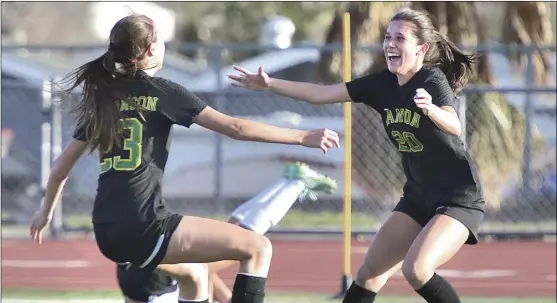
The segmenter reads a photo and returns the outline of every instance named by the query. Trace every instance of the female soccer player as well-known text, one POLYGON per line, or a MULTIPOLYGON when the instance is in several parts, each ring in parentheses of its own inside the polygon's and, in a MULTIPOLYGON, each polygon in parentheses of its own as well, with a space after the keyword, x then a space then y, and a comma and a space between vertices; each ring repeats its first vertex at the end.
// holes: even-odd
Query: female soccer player
MULTIPOLYGON (((279 222, 298 199, 314 198, 318 192, 331 193, 336 189, 337 185, 335 181, 313 170, 306 165, 299 163, 292 163, 284 166, 282 179, 268 187, 251 199, 237 207, 233 212, 228 222, 238 225, 264 235, 270 227, 274 226, 279 222)), ((127 303, 175 303, 178 293, 176 282, 171 278, 154 272, 146 272, 134 266, 127 266, 117 265, 117 277, 119 285, 127 303)), ((222 261, 209 264, 210 279, 212 291, 209 292, 210 302, 230 303, 231 298, 231 292, 217 274, 221 270, 235 264, 238 261, 222 261)))
POLYGON ((207 263, 223 260, 239 260, 240 266, 233 290, 232 303, 262 303, 264 296, 264 288, 272 253, 271 245, 268 239, 256 233, 225 222, 175 214, 169 211, 162 196, 161 181, 168 154, 169 135, 173 123, 188 127, 194 123, 235 139, 297 145, 326 150, 340 144, 336 133, 326 129, 307 131, 281 128, 228 116, 212 109, 185 88, 171 81, 152 76, 162 67, 165 49, 164 41, 158 37, 154 21, 143 15, 132 15, 119 20, 111 30, 109 49, 105 54, 73 71, 67 78, 72 83, 68 92, 83 84, 82 98, 74 110, 78 117, 78 125, 73 139, 54 163, 48 182, 44 202, 34 217, 30 229, 31 237, 41 243, 41 232, 49 222, 64 183, 74 165, 86 150, 100 152, 100 172, 92 219, 98 247, 105 257, 119 264, 129 263, 149 271, 157 270, 179 278, 181 302, 202 302, 208 298, 207 263))
POLYGON ((345 303, 363 302, 372 303, 377 293, 392 275, 400 269, 411 286, 429 303, 453 303, 460 302, 458 295, 447 281, 435 273, 436 268, 451 259, 464 244, 477 244, 476 232, 484 214, 484 200, 475 165, 460 139, 461 125, 456 112, 456 93, 464 87, 472 73, 472 66, 477 56, 465 54, 434 28, 426 13, 404 8, 391 18, 384 40, 383 47, 388 69, 378 73, 368 75, 350 82, 331 85, 319 85, 274 79, 270 79, 261 66, 256 74, 240 67, 235 68, 242 74, 228 75, 234 81, 233 85, 255 90, 268 90, 314 104, 325 104, 351 101, 366 104, 381 114, 385 129, 392 142, 402 155, 402 162, 407 181, 404 187, 404 193, 391 216, 380 229, 368 251, 366 257, 344 299, 345 303))

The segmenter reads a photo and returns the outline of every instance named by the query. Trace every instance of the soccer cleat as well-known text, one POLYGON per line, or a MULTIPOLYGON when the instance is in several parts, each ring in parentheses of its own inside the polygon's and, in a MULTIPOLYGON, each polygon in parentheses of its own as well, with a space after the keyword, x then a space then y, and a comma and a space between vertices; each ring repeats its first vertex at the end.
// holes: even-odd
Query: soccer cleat
POLYGON ((328 194, 332 193, 337 189, 337 185, 336 181, 312 169, 305 163, 296 162, 286 165, 283 170, 283 178, 291 180, 299 180, 303 182, 305 186, 305 188, 300 195, 301 202, 307 198, 314 201, 317 200, 317 192, 324 192, 328 194))

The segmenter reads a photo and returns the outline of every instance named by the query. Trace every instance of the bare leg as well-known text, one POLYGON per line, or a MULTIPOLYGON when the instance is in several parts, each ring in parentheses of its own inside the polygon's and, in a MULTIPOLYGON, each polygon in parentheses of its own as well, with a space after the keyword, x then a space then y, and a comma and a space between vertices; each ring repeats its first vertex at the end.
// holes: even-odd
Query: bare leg
POLYGON ((390 277, 399 270, 403 259, 412 243, 422 228, 421 226, 406 214, 399 212, 394 212, 391 216, 382 226, 374 239, 367 253, 363 264, 359 269, 356 280, 356 284, 374 292, 378 292, 385 284, 390 277))
POLYGON ((212 282, 213 286, 213 299, 221 303, 229 303, 232 297, 232 293, 221 278, 218 275, 214 274, 209 278, 212 282))
POLYGON ((372 302, 378 292, 386 283, 391 276, 399 270, 403 259, 412 243, 422 228, 416 221, 404 213, 395 211, 387 221, 381 227, 373 241, 366 255, 363 265, 359 268, 355 282, 351 286, 344 298, 343 303, 360 302, 372 302))
MULTIPOLYGON (((294 180, 282 179, 264 190, 255 197, 247 201, 234 210, 228 222, 232 224, 239 225, 249 230, 252 230, 259 234, 264 234, 281 220, 296 201, 300 195, 306 188, 303 181, 296 179, 294 180)), ((209 272, 215 273, 236 263, 228 260, 211 263, 209 265, 209 272)), ((231 293, 224 283, 219 285, 215 284, 213 290, 223 294, 231 293)), ((317 181, 323 182, 328 181, 323 177, 317 181)), ((227 299, 222 296, 222 300, 227 299)), ((210 297, 214 296, 211 292, 210 297)), ((231 300, 229 298, 225 302, 231 300)))
POLYGON ((198 264, 192 263, 182 263, 178 264, 160 264, 155 270, 161 274, 171 276, 178 282, 179 294, 180 299, 185 300, 193 300, 200 301, 209 298, 209 276, 207 264, 202 263, 198 264))
MULTIPOLYGON (((208 268, 209 268, 211 288, 209 292, 209 301, 212 303, 216 300, 222 303, 227 303, 231 300, 232 294, 230 290, 218 275, 217 273, 222 270, 238 263, 237 261, 231 260, 222 260, 224 261, 213 262, 208 264, 208 268)), ((240 223, 234 218, 229 218, 228 222, 237 226, 240 223)), ((241 205, 244 206, 247 202, 241 205)))
POLYGON ((404 276, 410 284, 427 302, 436 303, 453 303, 460 302, 458 296, 450 284, 441 277, 435 274, 435 269, 449 260, 456 254, 465 243, 469 235, 469 230, 459 221, 451 217, 444 215, 436 215, 424 228, 415 240, 404 260, 402 268, 404 276))
POLYGON ((263 303, 264 289, 272 255, 272 247, 270 241, 265 237, 232 224, 203 218, 184 216, 170 239, 166 255, 160 264, 193 263, 206 263, 224 260, 240 260, 240 268, 234 286, 231 303, 263 303))
MULTIPOLYGON (((264 190, 255 197, 247 201, 235 209, 228 221, 229 223, 242 226, 247 229, 252 230, 260 234, 265 234, 269 228, 277 224, 284 216, 296 201, 302 191, 306 188, 303 182, 299 180, 292 180, 282 179, 264 190)), ((213 292, 210 292, 210 298, 218 296, 219 302, 227 302, 231 300, 231 296, 230 291, 224 283, 217 283, 213 285, 213 292)), ((217 272, 236 263, 236 261, 227 261, 214 262, 209 264, 209 270, 215 278, 217 272)))
POLYGON ((228 223, 210 219, 188 216, 184 216, 172 236, 168 248, 167 252, 161 264, 194 263, 206 263, 224 260, 236 260, 240 261, 240 272, 250 274, 261 277, 267 276, 272 254, 272 249, 270 241, 265 237, 237 226, 228 223))

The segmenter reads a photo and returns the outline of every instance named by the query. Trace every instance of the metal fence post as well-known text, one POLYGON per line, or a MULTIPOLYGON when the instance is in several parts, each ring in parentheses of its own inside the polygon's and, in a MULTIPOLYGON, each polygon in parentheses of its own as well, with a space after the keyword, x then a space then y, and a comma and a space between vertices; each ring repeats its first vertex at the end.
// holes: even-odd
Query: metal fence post
MULTIPOLYGON (((42 94, 42 111, 43 119, 41 127, 41 173, 40 178, 42 197, 41 205, 43 205, 49 176, 51 167, 51 132, 52 110, 52 102, 51 81, 46 79, 43 83, 42 94)), ((55 233, 51 229, 51 236, 55 233)))
MULTIPOLYGON (((62 138, 63 134, 62 117, 61 98, 60 94, 54 93, 54 83, 58 81, 58 79, 54 79, 51 83, 51 88, 50 95, 51 93, 52 121, 52 156, 51 161, 54 162, 60 155, 62 151, 62 138)), ((62 199, 61 195, 56 206, 54 213, 51 223, 51 233, 53 237, 58 237, 63 230, 63 210, 62 199)))
MULTIPOLYGON (((222 194, 222 150, 223 136, 219 133, 215 133, 215 150, 214 173, 215 190, 214 195, 215 195, 216 211, 219 214, 224 214, 226 211, 222 194)), ((217 87, 216 99, 214 105, 217 111, 223 112, 225 106, 224 101, 223 82, 222 84, 221 74, 224 64, 222 56, 223 51, 223 47, 219 46, 215 46, 212 51, 214 58, 214 65, 217 87)))
MULTIPOLYGON (((531 121, 533 113, 533 105, 531 96, 532 92, 528 91, 526 93, 524 109, 525 115, 525 136, 524 141, 523 164, 522 178, 523 184, 522 200, 524 201, 530 192, 531 186, 531 152, 532 136, 531 121)), ((534 87, 534 82, 533 57, 532 59, 533 49, 529 48, 526 52, 527 56, 526 79, 526 87, 534 87)))
POLYGON ((467 108, 466 101, 466 97, 465 95, 461 95, 458 99, 458 115, 460 119, 461 123, 461 140, 462 140, 465 147, 467 147, 467 129, 466 108, 467 108))

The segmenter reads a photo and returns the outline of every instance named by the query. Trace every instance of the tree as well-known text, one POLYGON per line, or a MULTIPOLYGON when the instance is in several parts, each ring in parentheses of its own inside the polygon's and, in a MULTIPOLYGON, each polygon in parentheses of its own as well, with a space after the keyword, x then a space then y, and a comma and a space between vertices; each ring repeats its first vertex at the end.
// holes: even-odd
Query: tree
MULTIPOLYGON (((504 43, 513 43, 529 45, 532 44, 542 46, 546 46, 555 45, 553 29, 551 22, 551 6, 549 2, 510 2, 506 4, 506 12, 503 24, 503 29, 502 38, 504 43)), ((549 55, 547 52, 536 52, 533 58, 534 78, 536 84, 548 84, 552 79, 551 75, 548 71, 551 69, 549 55)), ((509 51, 508 55, 512 62, 523 71, 525 71, 527 59, 525 54, 511 53, 509 51)))

